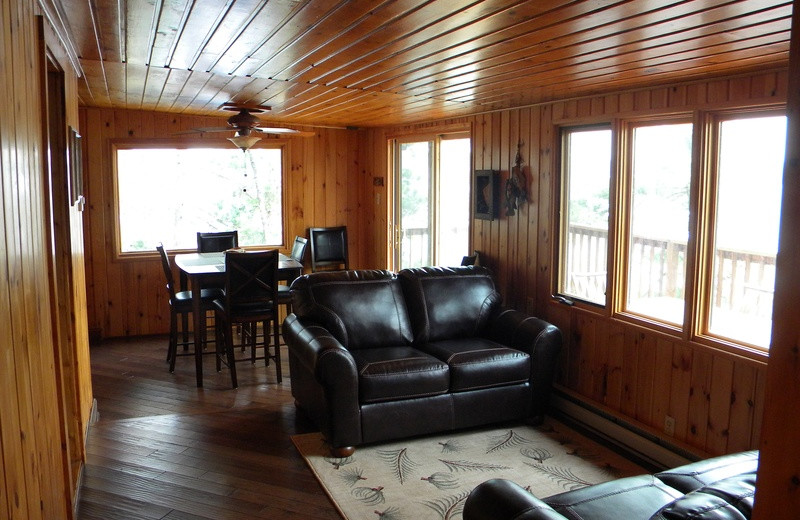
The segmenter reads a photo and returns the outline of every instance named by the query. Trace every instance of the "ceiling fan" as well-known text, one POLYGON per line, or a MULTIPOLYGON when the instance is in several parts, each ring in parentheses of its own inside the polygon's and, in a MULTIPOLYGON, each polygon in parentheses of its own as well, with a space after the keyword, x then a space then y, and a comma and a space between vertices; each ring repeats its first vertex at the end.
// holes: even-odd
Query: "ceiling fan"
POLYGON ((225 103, 219 107, 225 110, 238 112, 227 119, 228 127, 213 127, 197 128, 184 132, 178 132, 182 134, 191 133, 224 132, 236 131, 235 137, 227 138, 243 151, 247 150, 261 139, 257 134, 271 134, 283 136, 294 136, 307 137, 314 136, 315 132, 303 131, 282 127, 270 127, 260 126, 260 120, 254 114, 263 113, 270 110, 270 107, 261 105, 249 105, 234 103, 225 103))

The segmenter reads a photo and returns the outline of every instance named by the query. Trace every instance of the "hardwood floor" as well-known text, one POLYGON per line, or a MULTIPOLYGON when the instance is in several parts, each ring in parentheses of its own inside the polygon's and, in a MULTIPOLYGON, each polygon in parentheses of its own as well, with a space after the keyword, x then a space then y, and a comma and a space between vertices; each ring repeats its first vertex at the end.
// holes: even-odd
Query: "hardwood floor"
POLYGON ((162 519, 166 520, 287 518, 292 519, 336 519, 340 517, 290 441, 290 435, 316 430, 306 418, 297 413, 290 393, 288 357, 283 346, 283 383, 277 385, 274 365, 237 363, 239 389, 231 390, 228 370, 215 372, 213 355, 204 358, 204 388, 196 389, 193 357, 178 357, 174 375, 169 373, 165 360, 167 344, 166 336, 106 341, 91 348, 93 387, 100 419, 91 425, 87 442, 87 460, 81 487, 78 520, 117 520, 162 519))

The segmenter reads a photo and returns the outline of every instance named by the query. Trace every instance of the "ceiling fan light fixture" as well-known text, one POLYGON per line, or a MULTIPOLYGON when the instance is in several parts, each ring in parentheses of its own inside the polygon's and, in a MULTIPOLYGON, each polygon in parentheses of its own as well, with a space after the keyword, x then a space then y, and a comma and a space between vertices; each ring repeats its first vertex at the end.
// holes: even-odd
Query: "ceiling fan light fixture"
POLYGON ((250 148, 257 142, 261 140, 261 138, 253 135, 238 135, 228 138, 232 143, 243 151, 246 151, 250 148))

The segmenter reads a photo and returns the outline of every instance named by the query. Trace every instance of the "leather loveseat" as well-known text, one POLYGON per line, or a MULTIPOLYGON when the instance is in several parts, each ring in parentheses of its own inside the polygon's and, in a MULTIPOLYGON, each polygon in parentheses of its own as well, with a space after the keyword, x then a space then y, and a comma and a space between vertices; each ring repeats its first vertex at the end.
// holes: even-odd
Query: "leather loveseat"
POLYGON ((527 490, 508 480, 496 479, 482 483, 473 490, 465 502, 463 513, 464 520, 502 520, 506 519, 525 520, 604 520, 608 519, 643 520, 744 520, 750 518, 754 499, 758 451, 749 451, 704 460, 652 475, 643 475, 619 479, 539 499, 527 490))
POLYGON ((347 456, 360 444, 511 420, 541 420, 551 387, 557 356, 561 346, 561 332, 546 322, 503 307, 488 269, 474 266, 449 268, 414 268, 395 273, 381 270, 322 272, 301 276, 292 283, 293 311, 283 323, 283 333, 289 354, 292 392, 298 407, 306 412, 321 430, 335 456, 347 456))

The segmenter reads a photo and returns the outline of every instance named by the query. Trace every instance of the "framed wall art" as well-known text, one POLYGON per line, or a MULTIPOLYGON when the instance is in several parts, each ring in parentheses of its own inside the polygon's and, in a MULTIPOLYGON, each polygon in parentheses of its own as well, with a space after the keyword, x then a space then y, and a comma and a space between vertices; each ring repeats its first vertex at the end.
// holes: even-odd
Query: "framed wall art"
POLYGON ((499 201, 499 172, 492 170, 475 170, 474 175, 473 194, 474 192, 473 210, 474 218, 484 220, 492 220, 497 217, 497 212, 499 201))

